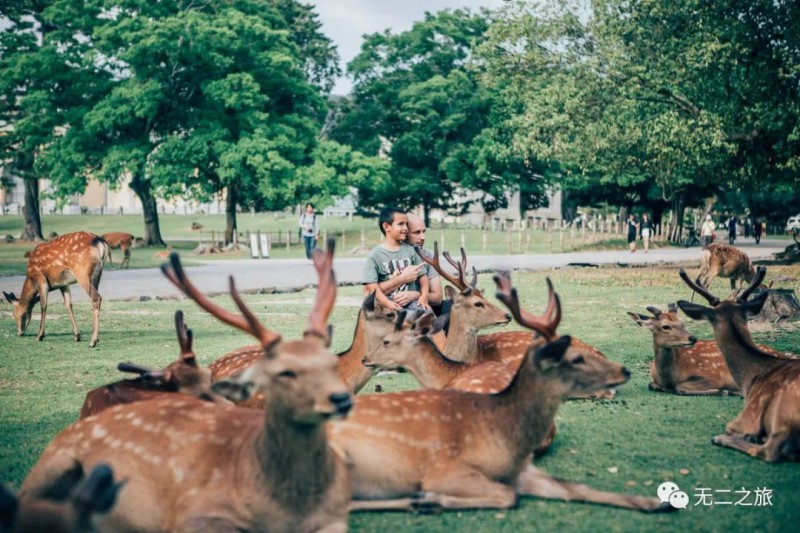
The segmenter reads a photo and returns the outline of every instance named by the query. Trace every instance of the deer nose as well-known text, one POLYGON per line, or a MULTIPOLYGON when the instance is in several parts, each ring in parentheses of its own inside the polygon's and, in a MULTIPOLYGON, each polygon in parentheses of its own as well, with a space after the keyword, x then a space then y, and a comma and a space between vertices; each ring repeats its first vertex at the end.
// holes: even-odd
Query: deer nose
POLYGON ((689 336, 689 338, 688 339, 691 344, 695 344, 697 342, 697 338, 694 336, 689 336))
POLYGON ((622 373, 625 377, 626 378, 630 378, 631 374, 630 370, 625 367, 622 368, 622 373))
POLYGON ((352 399, 350 393, 344 392, 346 393, 334 393, 329 396, 330 401, 335 407, 338 413, 343 415, 347 413, 352 407, 352 399))

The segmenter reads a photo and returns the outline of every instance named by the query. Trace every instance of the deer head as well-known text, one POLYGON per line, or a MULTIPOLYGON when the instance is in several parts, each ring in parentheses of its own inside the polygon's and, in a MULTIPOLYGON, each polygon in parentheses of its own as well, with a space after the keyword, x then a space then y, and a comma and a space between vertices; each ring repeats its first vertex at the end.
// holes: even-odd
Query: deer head
POLYGON ((362 361, 365 366, 382 370, 388 370, 404 368, 409 364, 410 359, 418 357, 417 350, 418 344, 422 342, 432 342, 429 337, 442 330, 447 319, 446 315, 438 318, 429 312, 421 315, 414 313, 410 315, 404 310, 397 311, 397 316, 394 322, 394 331, 385 336, 380 344, 373 350, 365 355, 362 361))
POLYGON ((680 269, 680 276, 688 286, 707 300, 711 307, 706 307, 702 305, 682 300, 677 302, 678 306, 692 319, 709 321, 712 325, 728 322, 735 325, 737 329, 747 330, 747 316, 759 314, 769 294, 769 291, 762 291, 751 299, 747 299, 761 283, 766 275, 766 267, 759 266, 753 278, 748 286, 730 299, 721 300, 713 294, 698 280, 692 282, 685 270, 680 269))
POLYGON ((345 415, 353 404, 350 393, 337 375, 337 358, 328 350, 331 332, 326 323, 335 301, 336 283, 332 267, 334 246, 334 240, 329 238, 326 253, 316 249, 311 256, 320 279, 317 294, 309 319, 309 324, 301 340, 284 342, 279 334, 266 328, 246 305, 237 291, 232 276, 230 280, 230 293, 242 315, 237 315, 213 303, 188 280, 180 264, 177 254, 170 254, 170 264, 162 265, 162 270, 171 281, 200 306, 222 321, 251 335, 259 340, 264 351, 264 359, 238 375, 215 383, 214 390, 234 401, 243 401, 259 390, 265 394, 268 403, 279 408, 269 410, 286 417, 288 423, 303 425, 315 425, 328 418, 345 415))
POLYGON ((40 302, 38 294, 32 298, 29 302, 24 303, 19 300, 14 293, 10 293, 3 291, 4 296, 7 302, 13 306, 13 314, 18 330, 18 336, 23 336, 31 320, 32 311, 36 303, 40 302))
POLYGON ((628 314, 637 325, 651 330, 653 335, 655 344, 667 348, 675 348, 691 346, 697 342, 697 338, 687 331, 683 322, 677 315, 677 308, 674 304, 670 304, 667 311, 663 312, 659 309, 655 307, 646 307, 652 316, 629 312, 628 314))

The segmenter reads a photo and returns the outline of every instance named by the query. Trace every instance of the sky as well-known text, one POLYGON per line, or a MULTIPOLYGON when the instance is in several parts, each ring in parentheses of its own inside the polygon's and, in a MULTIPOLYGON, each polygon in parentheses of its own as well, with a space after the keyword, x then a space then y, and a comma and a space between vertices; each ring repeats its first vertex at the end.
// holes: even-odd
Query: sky
MULTIPOLYGON (((425 12, 436 12, 443 9, 468 8, 474 11, 481 7, 493 9, 503 5, 506 0, 306 0, 315 6, 325 35, 332 39, 339 52, 341 69, 346 72, 346 65, 359 53, 363 35, 380 32, 390 28, 392 33, 399 33, 410 29, 415 21, 422 20, 425 12)), ((351 81, 345 75, 337 80, 332 94, 345 95, 349 93, 352 86, 351 81)))

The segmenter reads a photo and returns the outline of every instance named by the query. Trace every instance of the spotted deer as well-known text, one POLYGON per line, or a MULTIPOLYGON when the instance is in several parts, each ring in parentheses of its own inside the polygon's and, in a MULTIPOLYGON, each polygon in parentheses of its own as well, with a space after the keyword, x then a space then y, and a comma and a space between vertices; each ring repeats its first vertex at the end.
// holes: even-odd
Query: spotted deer
MULTIPOLYGON (((394 324, 394 331, 384 337, 383 341, 364 357, 363 366, 378 370, 389 370, 401 368, 412 374, 422 387, 434 389, 449 389, 482 394, 496 394, 506 389, 516 374, 508 365, 495 361, 487 361, 472 365, 450 360, 439 350, 432 338, 443 326, 446 316, 436 318, 431 313, 414 318, 410 323, 406 321, 406 311, 399 311, 394 324)), ((534 457, 542 456, 552 443, 556 430, 554 422, 543 442, 534 451, 534 457)))
MULTIPOLYGON (((130 258, 131 254, 130 250, 134 245, 135 239, 133 235, 125 232, 112 232, 103 234, 101 238, 105 239, 111 249, 121 249, 124 257, 123 261, 120 264, 119 268, 128 268, 130 258)), ((109 253, 109 261, 112 267, 113 265, 113 261, 109 253)))
POLYGON ((43 340, 45 333, 45 321, 48 292, 57 289, 61 291, 72 327, 75 341, 80 341, 80 334, 73 312, 70 285, 77 283, 89 296, 93 309, 93 331, 89 346, 94 348, 98 342, 99 330, 99 315, 102 298, 97 290, 101 279, 104 260, 109 257, 108 245, 102 238, 90 233, 82 231, 63 235, 51 241, 40 244, 33 250, 28 260, 26 276, 19 299, 12 293, 3 292, 6 300, 14 306, 14 315, 18 330, 18 335, 22 336, 31 320, 31 316, 34 306, 39 302, 41 307, 41 316, 37 340, 43 340))
POLYGON ((718 345, 735 381, 739 386, 744 397, 744 408, 736 418, 727 424, 725 433, 714 437, 711 441, 717 445, 734 449, 769 462, 785 460, 800 461, 800 360, 779 358, 760 349, 754 342, 747 326, 747 316, 759 314, 769 293, 763 291, 748 299, 766 276, 766 268, 758 267, 755 275, 746 288, 731 299, 721 300, 698 281, 692 282, 684 270, 680 269, 680 276, 687 285, 707 300, 710 307, 686 301, 678 301, 678 306, 691 318, 710 322, 718 345))
MULTIPOLYGON (((376 303, 374 291, 365 298, 359 312, 351 346, 346 350, 337 354, 339 375, 351 393, 358 393, 375 374, 375 370, 362 365, 362 359, 367 352, 380 344, 383 337, 393 329, 393 320, 396 316, 394 311, 384 309, 376 303)), ((227 353, 209 365, 214 382, 236 374, 257 363, 263 358, 263 350, 256 346, 246 346, 227 353)), ((263 408, 264 394, 258 391, 246 400, 237 404, 243 407, 263 408)))
MULTIPOLYGON (((457 272, 455 276, 443 268, 438 257, 438 243, 434 242, 434 257, 428 257, 418 249, 418 252, 424 261, 430 265, 447 281, 457 288, 445 287, 446 296, 453 301, 450 313, 450 325, 446 343, 443 350, 447 357, 453 360, 472 364, 485 361, 499 361, 516 369, 536 334, 524 331, 507 331, 478 335, 479 330, 487 327, 506 324, 511 320, 510 315, 491 304, 477 287, 477 271, 473 266, 471 282, 466 281, 467 261, 465 250, 461 248, 461 262, 456 262, 447 252, 443 253, 444 257, 457 272)), ((569 351, 588 357, 606 359, 605 355, 594 347, 573 337, 569 351)), ((575 398, 587 398, 602 399, 613 398, 615 394, 614 390, 600 390, 588 396, 577 392, 575 398)))
POLYGON ((115 482, 113 472, 108 465, 101 463, 94 467, 89 476, 82 480, 68 479, 62 480, 68 484, 69 495, 66 501, 58 502, 42 499, 25 499, 21 500, 0 482, 0 531, 11 533, 85 533, 96 531, 95 521, 102 515, 108 512, 115 503, 118 493, 125 482, 115 482))
POLYGON ((231 401, 212 391, 211 371, 197 364, 196 356, 192 348, 192 331, 186 327, 183 318, 183 312, 179 310, 175 314, 175 321, 180 350, 179 359, 162 370, 154 371, 129 363, 120 363, 119 370, 139 374, 139 378, 122 380, 93 389, 87 394, 80 413, 80 419, 93 415, 112 406, 157 398, 167 394, 178 393, 229 406, 231 401))
POLYGON ((330 339, 326 323, 335 300, 336 284, 332 268, 333 242, 329 241, 327 253, 317 250, 312 257, 319 276, 319 286, 307 328, 301 340, 283 341, 280 334, 265 327, 245 304, 230 278, 230 293, 240 313, 231 312, 210 301, 188 279, 176 254, 162 268, 166 276, 199 306, 223 322, 256 337, 264 350, 263 360, 234 379, 215 384, 215 391, 243 397, 262 387, 268 396, 263 412, 205 402, 187 396, 163 398, 113 407, 70 425, 51 442, 22 485, 23 497, 60 497, 58 480, 67 475, 79 476, 101 460, 108 463, 117 475, 129 480, 116 506, 101 524, 108 531, 345 531, 351 489, 349 472, 343 455, 327 442, 326 421, 346 415, 352 404, 350 395, 336 374, 336 357, 327 349, 330 339))
MULTIPOLYGON (((533 449, 547 434, 559 405, 572 391, 581 390, 586 392, 623 384, 631 374, 621 365, 605 360, 569 356, 566 351, 571 339, 566 336, 530 349, 508 387, 498 394, 481 394, 432 389, 356 397, 354 410, 348 419, 331 425, 329 430, 334 444, 345 450, 352 461, 354 486, 351 510, 411 510, 427 506, 448 509, 484 508, 510 508, 524 495, 571 501, 584 501, 647 511, 668 510, 657 498, 602 492, 584 485, 554 479, 535 469, 530 462, 533 449)), ((525 319, 521 326, 547 332, 551 325, 545 317, 517 314, 525 319)), ((515 305, 516 292, 502 293, 509 305, 515 305)), ((552 292, 553 305, 560 308, 557 295, 552 292)))
POLYGON ((701 255, 701 268, 697 278, 702 286, 709 287, 715 277, 729 278, 731 290, 735 290, 737 279, 747 284, 754 278, 755 272, 752 262, 747 254, 732 246, 720 244, 712 244, 702 250, 701 255))

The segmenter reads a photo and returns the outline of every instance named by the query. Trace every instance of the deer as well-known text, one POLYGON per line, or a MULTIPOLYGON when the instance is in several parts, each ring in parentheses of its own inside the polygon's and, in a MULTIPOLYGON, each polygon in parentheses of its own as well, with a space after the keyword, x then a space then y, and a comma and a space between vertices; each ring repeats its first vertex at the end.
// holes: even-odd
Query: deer
POLYGON ((722 301, 707 289, 699 280, 692 281, 682 268, 679 275, 687 285, 707 300, 709 307, 682 300, 676 303, 691 319, 708 321, 712 326, 715 339, 733 377, 744 397, 744 407, 737 417, 726 425, 725 433, 712 437, 712 444, 733 449, 768 462, 787 461, 800 461, 800 369, 800 360, 780 358, 762 350, 754 343, 747 325, 747 316, 759 314, 766 300, 769 291, 762 291, 747 299, 761 283, 766 275, 766 268, 759 266, 749 285, 736 295, 722 301))
MULTIPOLYGON (((105 239, 111 249, 115 249, 119 248, 123 252, 124 258, 120 264, 119 268, 128 268, 130 257, 131 256, 130 249, 134 246, 135 240, 134 236, 131 234, 123 232, 111 232, 100 235, 104 239, 105 239)), ((112 267, 113 265, 113 261, 109 253, 109 261, 112 267)))
POLYGON ((336 282, 332 267, 334 242, 330 239, 326 253, 316 249, 311 257, 319 276, 318 292, 304 333, 300 340, 284 341, 279 333, 266 327, 242 299, 231 276, 228 290, 240 313, 232 312, 212 302, 187 278, 176 253, 161 269, 169 280, 198 305, 219 320, 258 339, 264 351, 263 361, 230 380, 215 383, 216 392, 241 398, 262 387, 268 398, 263 411, 214 404, 186 396, 176 396, 116 406, 70 425, 50 443, 21 486, 23 497, 63 497, 57 480, 66 476, 79 476, 99 461, 106 461, 117 474, 129 480, 116 506, 101 524, 104 530, 169 531, 346 531, 351 486, 349 470, 343 454, 327 441, 326 422, 346 415, 352 406, 351 395, 336 374, 336 357, 329 351, 330 331, 326 324, 336 297, 336 282))
MULTIPOLYGON (((438 243, 434 242, 434 257, 428 257, 420 249, 416 250, 423 260, 437 270, 440 275, 458 290, 446 285, 445 290, 446 297, 454 302, 451 309, 449 331, 443 351, 449 359, 472 364, 489 360, 502 362, 516 369, 536 334, 524 331, 507 331, 481 335, 477 334, 480 329, 491 326, 508 324, 512 317, 490 303, 477 288, 477 271, 473 266, 471 282, 467 282, 465 275, 467 271, 467 259, 465 250, 461 248, 461 261, 457 262, 445 251, 443 255, 450 265, 458 270, 456 275, 451 275, 439 262, 438 243)), ((594 347, 576 338, 572 338, 571 351, 590 358, 598 357, 606 360, 605 355, 594 347)), ((575 399, 609 399, 615 396, 615 390, 601 390, 588 395, 576 392, 575 399)))
POLYGON ((115 503, 118 493, 126 482, 115 482, 113 472, 108 465, 101 463, 94 467, 90 474, 84 479, 75 481, 69 488, 69 498, 64 502, 55 502, 43 499, 27 499, 21 500, 4 485, 0 482, 0 531, 11 533, 84 533, 95 531, 94 523, 100 515, 107 513, 115 503))
POLYGON ((747 284, 754 278, 755 272, 752 262, 747 254, 732 246, 720 244, 712 244, 701 251, 701 267, 698 278, 704 287, 709 287, 715 277, 729 278, 731 290, 735 290, 738 279, 747 284))
POLYGON ((132 363, 120 363, 118 367, 119 371, 137 373, 139 378, 122 380, 93 389, 87 394, 80 412, 80 418, 85 418, 116 405, 152 399, 175 393, 183 394, 223 405, 229 405, 233 403, 212 390, 211 370, 197 365, 196 355, 192 348, 192 331, 185 326, 182 310, 175 312, 175 321, 180 351, 180 357, 161 371, 154 371, 132 363))
MULTIPOLYGON (((353 472, 353 500, 350 511, 437 509, 510 508, 516 504, 519 496, 535 496, 552 499, 589 502, 645 511, 664 511, 671 507, 656 498, 599 491, 584 485, 555 479, 535 469, 531 463, 531 453, 548 432, 560 403, 577 390, 589 392, 626 383, 631 373, 618 363, 568 354, 571 337, 563 336, 552 341, 531 346, 509 386, 496 394, 480 394, 451 390, 430 389, 356 397, 354 409, 348 418, 328 427, 333 442, 351 457, 353 472)), ((552 326, 551 319, 516 311, 518 324, 546 334, 552 326)), ((519 302, 506 274, 496 276, 501 300, 513 309, 519 302)), ((557 294, 551 293, 551 305, 561 309, 557 294)))
MULTIPOLYGON (((487 361, 472 365, 450 360, 437 347, 432 337, 443 328, 447 315, 436 318, 431 313, 427 313, 406 322, 406 310, 400 310, 394 324, 394 331, 386 336, 380 345, 363 357, 363 366, 378 370, 389 370, 401 368, 411 373, 423 388, 440 389, 450 389, 481 394, 496 394, 508 387, 515 374, 511 367, 496 361, 487 361)), ((534 457, 538 457, 547 452, 554 438, 556 430, 554 422, 543 442, 534 451, 534 457)))
POLYGON ((25 279, 19 299, 12 293, 3 292, 8 303, 12 303, 19 336, 23 336, 30 322, 34 306, 39 302, 41 307, 41 316, 37 340, 42 341, 45 335, 45 322, 48 292, 57 289, 61 291, 72 327, 75 341, 80 341, 81 337, 73 312, 70 285, 77 283, 89 296, 93 309, 93 329, 89 347, 96 347, 99 335, 99 317, 102 298, 98 290, 103 268, 104 261, 110 257, 108 245, 102 238, 88 232, 81 231, 63 235, 53 240, 36 246, 29 257, 25 279))
MULTIPOLYGON (((383 336, 392 331, 395 314, 393 310, 384 309, 376 302, 374 290, 364 300, 359 312, 351 346, 346 350, 337 354, 339 375, 351 393, 358 393, 373 376, 377 370, 362 365, 362 359, 367 352, 382 342, 383 336)), ((209 366, 214 382, 232 376, 257 363, 263 359, 263 351, 257 346, 246 346, 227 353, 213 362, 209 366)), ((238 405, 251 408, 264 408, 264 394, 257 392, 238 405)))

